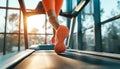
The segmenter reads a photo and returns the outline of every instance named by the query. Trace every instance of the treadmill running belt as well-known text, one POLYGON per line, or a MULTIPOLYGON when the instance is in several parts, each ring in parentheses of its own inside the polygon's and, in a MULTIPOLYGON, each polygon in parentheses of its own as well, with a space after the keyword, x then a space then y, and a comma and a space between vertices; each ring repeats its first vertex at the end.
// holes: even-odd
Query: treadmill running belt
POLYGON ((32 54, 26 58, 14 67, 13 69, 118 69, 120 68, 120 64, 119 63, 111 62, 110 60, 110 62, 105 59, 99 59, 91 58, 95 56, 85 56, 85 54, 75 55, 77 54, 71 53, 66 52, 60 55, 57 55, 54 51, 48 50, 50 51, 41 50, 43 51, 37 51, 32 54))

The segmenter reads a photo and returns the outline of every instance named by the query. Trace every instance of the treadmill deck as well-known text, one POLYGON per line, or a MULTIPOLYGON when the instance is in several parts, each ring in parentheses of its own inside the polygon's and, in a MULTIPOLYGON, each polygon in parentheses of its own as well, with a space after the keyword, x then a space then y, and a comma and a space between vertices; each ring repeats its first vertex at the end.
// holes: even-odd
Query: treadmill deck
POLYGON ((109 61, 108 57, 107 59, 103 57, 99 57, 101 58, 92 55, 88 55, 82 54, 77 55, 77 53, 67 52, 66 52, 60 55, 57 55, 54 51, 50 50, 46 51, 47 50, 39 50, 41 51, 36 51, 22 61, 15 66, 14 69, 120 69, 120 65, 119 61, 115 61, 111 59, 110 60, 112 61, 109 61))

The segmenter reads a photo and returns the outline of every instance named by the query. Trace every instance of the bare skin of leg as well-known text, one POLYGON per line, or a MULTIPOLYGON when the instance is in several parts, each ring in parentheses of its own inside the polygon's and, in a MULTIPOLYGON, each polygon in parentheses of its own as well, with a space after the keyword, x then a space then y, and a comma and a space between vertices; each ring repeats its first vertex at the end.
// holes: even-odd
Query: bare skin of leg
POLYGON ((47 13, 49 17, 49 20, 55 30, 57 30, 59 26, 59 24, 58 19, 56 15, 55 10, 49 10, 47 13))
POLYGON ((58 20, 56 14, 54 10, 49 10, 47 13, 49 17, 49 20, 53 27, 53 35, 51 41, 53 45, 55 45, 56 39, 55 38, 56 30, 58 29, 59 25, 58 20))
POLYGON ((67 27, 62 25, 59 25, 59 22, 57 17, 59 14, 59 12, 61 8, 63 0, 42 0, 43 5, 47 14, 48 14, 49 20, 54 29, 56 33, 55 34, 55 40, 56 40, 54 49, 57 54, 59 54, 65 52, 66 48, 66 45, 64 43, 65 38, 69 35, 68 34, 69 31, 67 27))
POLYGON ((55 44, 53 45, 55 45, 54 49, 57 54, 59 54, 65 52, 66 48, 66 45, 64 44, 64 40, 67 36, 68 34, 68 30, 65 26, 59 25, 58 19, 56 15, 54 10, 49 10, 47 13, 49 17, 49 20, 53 27, 55 31, 54 30, 55 36, 55 44))

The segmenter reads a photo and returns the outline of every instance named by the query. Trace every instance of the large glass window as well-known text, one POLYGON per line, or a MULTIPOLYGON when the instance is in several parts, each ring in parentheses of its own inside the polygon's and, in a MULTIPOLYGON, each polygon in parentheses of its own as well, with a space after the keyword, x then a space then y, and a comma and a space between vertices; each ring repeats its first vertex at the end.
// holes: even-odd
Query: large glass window
MULTIPOLYGON (((18 50, 19 42, 18 44, 19 37, 18 39, 18 34, 17 34, 19 30, 19 10, 12 9, 12 11, 9 7, 7 10, 7 14, 6 12, 6 8, 3 8, 7 6, 6 5, 7 0, 0 0, 0 7, 3 7, 1 8, 0 9, 0 21, 1 19, 0 24, 0 37, 1 41, 0 42, 1 42, 0 49, 0 54, 2 51, 2 55, 4 51, 4 55, 6 53, 8 55, 11 53, 17 52, 18 50), (3 51, 3 47, 7 48, 3 51), (6 33, 5 30, 5 24, 6 26, 6 33), (5 45, 3 41, 5 40, 5 45), (4 38, 5 37, 7 38, 4 38)), ((18 4, 19 5, 17 0, 13 1, 13 2, 10 0, 8 0, 8 4, 9 2, 8 6, 12 8, 14 8, 12 7, 18 8, 18 4)), ((1 59, 0 61, 1 63, 1 59)))
MULTIPOLYGON (((102 44, 103 48, 102 46, 104 52, 115 53, 120 53, 120 42, 119 44, 120 40, 120 30, 119 32, 120 28, 120 22, 119 24, 120 20, 119 19, 109 22, 106 23, 101 26, 102 28, 102 44)), ((101 0, 101 21, 103 21, 111 18, 120 14, 119 10, 120 12, 120 0, 111 0, 113 1, 105 0, 101 0), (110 1, 109 2, 109 3, 106 2, 110 1), (107 7, 106 5, 107 3, 107 7)))

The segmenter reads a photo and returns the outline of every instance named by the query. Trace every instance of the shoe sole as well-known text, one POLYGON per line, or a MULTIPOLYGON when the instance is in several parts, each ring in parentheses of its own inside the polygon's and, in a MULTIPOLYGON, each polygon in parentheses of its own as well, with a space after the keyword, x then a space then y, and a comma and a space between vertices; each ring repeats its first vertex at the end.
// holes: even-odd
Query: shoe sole
POLYGON ((55 47, 55 52, 58 54, 65 52, 66 49, 66 45, 64 43, 65 38, 68 36, 68 28, 64 26, 60 26, 56 32, 56 36, 57 40, 55 47))

